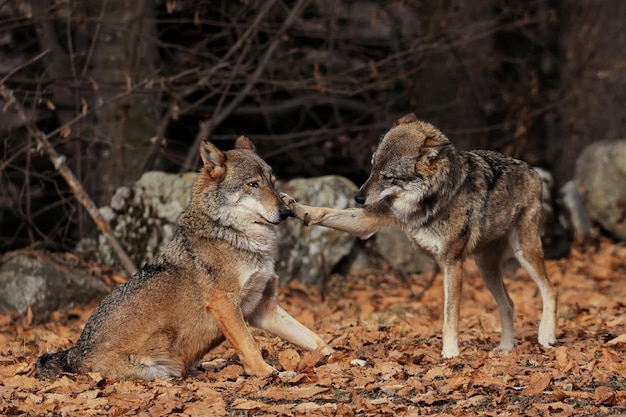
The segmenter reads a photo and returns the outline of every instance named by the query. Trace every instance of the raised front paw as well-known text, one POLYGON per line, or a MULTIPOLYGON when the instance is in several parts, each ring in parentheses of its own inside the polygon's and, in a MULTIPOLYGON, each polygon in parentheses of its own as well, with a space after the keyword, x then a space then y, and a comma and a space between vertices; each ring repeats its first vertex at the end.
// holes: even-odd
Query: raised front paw
POLYGON ((289 208, 291 208, 290 206, 293 204, 297 204, 296 200, 292 197, 286 193, 282 192, 280 193, 280 197, 283 203, 289 208))
POLYGON ((294 198, 287 194, 280 192, 280 196, 283 202, 292 212, 292 216, 297 218, 300 220, 305 221, 306 217, 307 217, 307 213, 304 209, 294 198))

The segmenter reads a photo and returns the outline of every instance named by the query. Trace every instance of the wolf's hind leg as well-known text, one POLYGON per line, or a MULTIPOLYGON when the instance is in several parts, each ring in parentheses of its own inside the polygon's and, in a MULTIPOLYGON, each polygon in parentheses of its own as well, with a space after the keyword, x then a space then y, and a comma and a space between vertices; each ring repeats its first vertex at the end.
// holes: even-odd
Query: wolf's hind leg
POLYGON ((173 377, 178 377, 182 376, 186 370, 182 364, 175 362, 169 358, 166 357, 158 358, 130 355, 129 358, 130 365, 128 371, 130 375, 134 374, 138 375, 140 379, 151 380, 156 378, 163 379, 173 377))
POLYGON ((538 333, 538 340, 541 345, 545 347, 550 347, 556 343, 556 320, 557 298, 556 292, 548 279, 544 262, 544 258, 540 235, 536 221, 532 222, 521 222, 518 228, 511 234, 510 242, 516 257, 522 266, 529 274, 538 287, 541 295, 543 308, 538 333))
POLYGON ((501 323, 501 336, 500 345, 494 350, 501 351, 509 351, 513 349, 514 343, 514 337, 513 332, 514 324, 514 305, 507 291, 503 281, 502 264, 504 252, 508 249, 507 242, 497 241, 485 249, 485 251, 475 255, 475 260, 481 276, 488 289, 495 298, 501 323))
POLYGON ((152 380, 156 378, 163 379, 173 377, 181 377, 184 373, 184 365, 175 361, 165 353, 160 353, 154 352, 154 355, 143 355, 106 350, 93 352, 85 360, 82 365, 82 371, 100 372, 108 377, 115 379, 136 380, 152 380))

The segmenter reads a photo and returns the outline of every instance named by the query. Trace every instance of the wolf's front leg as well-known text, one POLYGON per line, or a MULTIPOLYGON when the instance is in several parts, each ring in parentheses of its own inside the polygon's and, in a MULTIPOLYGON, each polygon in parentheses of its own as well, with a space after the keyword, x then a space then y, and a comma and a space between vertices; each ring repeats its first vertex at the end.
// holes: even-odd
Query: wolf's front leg
POLYGON ((281 307, 276 305, 274 312, 266 311, 256 317, 253 323, 254 325, 298 346, 311 351, 319 349, 323 355, 330 355, 334 350, 315 333, 299 322, 281 307))
POLYGON ((209 306, 209 310, 216 321, 225 338, 229 341, 237 353, 244 366, 245 371, 250 375, 265 377, 277 372, 274 368, 265 362, 257 345, 245 322, 241 309, 236 300, 231 299, 227 293, 216 297, 209 306))
POLYGON ((316 207, 299 204, 295 199, 285 193, 281 193, 281 197, 285 203, 292 212, 293 216, 303 221, 306 226, 318 225, 346 232, 357 236, 363 239, 367 239, 377 232, 390 227, 394 224, 394 217, 389 213, 373 212, 365 208, 357 208, 335 209, 323 207, 316 207))
POLYGON ((444 286, 444 313, 442 337, 443 344, 442 349, 442 357, 449 358, 459 356, 458 334, 460 307, 463 275, 462 262, 458 260, 454 260, 447 264, 443 264, 442 267, 444 278, 443 282, 444 286))
POLYGON ((298 346, 311 351, 318 349, 325 355, 331 354, 334 350, 315 333, 299 322, 277 304, 277 296, 278 276, 274 275, 267 283, 262 295, 262 297, 257 307, 248 318, 252 325, 268 332, 298 346))

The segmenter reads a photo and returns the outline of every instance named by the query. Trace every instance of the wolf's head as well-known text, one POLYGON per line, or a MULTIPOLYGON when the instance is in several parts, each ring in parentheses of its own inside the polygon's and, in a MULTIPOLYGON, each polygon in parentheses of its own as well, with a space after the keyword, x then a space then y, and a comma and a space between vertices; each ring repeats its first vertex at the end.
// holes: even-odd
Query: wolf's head
POLYGON ((418 120, 414 114, 409 114, 399 119, 383 136, 372 157, 372 169, 370 175, 355 197, 356 202, 367 206, 379 203, 387 204, 399 215, 408 215, 416 210, 419 204, 430 198, 434 198, 450 170, 449 155, 454 152, 454 148, 446 136, 431 124, 418 120))
POLYGON ((194 187, 192 195, 192 204, 196 205, 214 220, 224 225, 244 228, 246 224, 274 225, 279 223, 290 215, 290 211, 284 204, 275 188, 275 177, 270 166, 258 156, 252 143, 248 138, 241 136, 235 141, 235 149, 223 152, 206 139, 200 144, 200 150, 203 166, 194 187))

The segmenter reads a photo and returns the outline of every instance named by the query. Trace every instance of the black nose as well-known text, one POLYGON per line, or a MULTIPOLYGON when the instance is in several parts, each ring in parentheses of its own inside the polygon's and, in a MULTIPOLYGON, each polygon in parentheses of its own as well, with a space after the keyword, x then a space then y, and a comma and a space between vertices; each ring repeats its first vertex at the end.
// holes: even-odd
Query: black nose
POLYGON ((364 204, 365 202, 365 198, 361 193, 357 193, 354 198, 356 202, 360 204, 364 204))
POLYGON ((284 220, 289 217, 292 216, 292 213, 290 209, 286 207, 281 207, 279 210, 279 214, 281 218, 281 220, 284 220))

